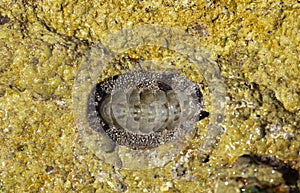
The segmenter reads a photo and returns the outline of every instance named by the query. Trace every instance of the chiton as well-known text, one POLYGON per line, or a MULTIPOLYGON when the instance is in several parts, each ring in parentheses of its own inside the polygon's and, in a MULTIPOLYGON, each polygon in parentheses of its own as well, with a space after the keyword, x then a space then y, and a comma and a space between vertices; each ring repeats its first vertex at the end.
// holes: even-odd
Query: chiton
POLYGON ((107 79, 97 84, 95 90, 95 108, 100 121, 101 127, 111 139, 120 145, 129 147, 133 149, 144 149, 153 148, 177 139, 183 136, 192 129, 194 123, 200 119, 204 104, 202 95, 198 85, 190 81, 186 78, 177 74, 142 71, 134 71, 134 72, 118 75, 107 79))

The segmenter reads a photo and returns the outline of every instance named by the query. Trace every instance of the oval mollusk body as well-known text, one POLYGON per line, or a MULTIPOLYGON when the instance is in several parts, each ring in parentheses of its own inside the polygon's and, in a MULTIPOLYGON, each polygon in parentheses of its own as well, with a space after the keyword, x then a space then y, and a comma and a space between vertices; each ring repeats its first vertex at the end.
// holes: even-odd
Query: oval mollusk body
POLYGON ((113 83, 114 86, 108 92, 105 82, 99 84, 96 90, 96 100, 98 103, 97 109, 100 119, 106 126, 106 132, 112 139, 121 145, 124 145, 139 149, 140 148, 151 148, 166 143, 184 135, 190 128, 186 128, 184 124, 191 119, 197 120, 197 117, 202 109, 203 105, 202 100, 202 96, 195 97, 195 93, 199 91, 195 83, 190 82, 186 79, 181 80, 183 77, 172 74, 161 74, 152 72, 136 71, 137 72, 119 75, 113 83), (178 82, 182 81, 191 84, 191 88, 180 87, 178 82), (141 75, 147 76, 141 79, 141 75))

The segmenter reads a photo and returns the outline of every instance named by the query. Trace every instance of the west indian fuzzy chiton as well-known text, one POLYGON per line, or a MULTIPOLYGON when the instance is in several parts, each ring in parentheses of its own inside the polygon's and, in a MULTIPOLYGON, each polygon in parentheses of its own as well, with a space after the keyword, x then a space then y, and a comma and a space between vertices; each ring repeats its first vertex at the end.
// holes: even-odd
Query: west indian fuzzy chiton
MULTIPOLYGON (((203 98, 198 86, 183 76, 179 76, 171 73, 161 73, 145 71, 134 71, 134 72, 122 74, 101 82, 96 85, 95 97, 97 114, 100 120, 101 127, 111 139, 120 145, 126 146, 133 149, 147 149, 156 147, 177 139, 184 136, 189 130, 193 129, 195 123, 202 117, 203 104, 203 98)), ((100 127, 95 127, 96 130, 100 127)))
POLYGON ((225 101, 225 88, 217 65, 199 45, 196 40, 185 32, 175 28, 153 25, 147 25, 125 29, 109 35, 109 37, 91 48, 89 55, 82 62, 75 80, 73 97, 75 118, 79 132, 85 145, 101 159, 117 168, 134 169, 144 169, 163 166, 172 160, 190 144, 197 130, 197 123, 207 115, 205 108, 206 100, 213 111, 209 111, 209 123, 207 127, 207 133, 199 147, 199 152, 208 155, 219 137, 223 132, 222 118, 225 101), (200 84, 203 80, 208 89, 209 94, 202 95, 200 84))

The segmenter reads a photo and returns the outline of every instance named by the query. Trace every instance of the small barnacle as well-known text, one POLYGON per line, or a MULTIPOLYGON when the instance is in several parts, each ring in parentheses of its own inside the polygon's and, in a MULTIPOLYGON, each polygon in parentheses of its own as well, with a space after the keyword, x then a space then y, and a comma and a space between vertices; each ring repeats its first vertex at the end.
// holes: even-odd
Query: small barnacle
POLYGON ((198 86, 184 77, 170 73, 162 73, 143 71, 134 71, 134 72, 118 75, 101 82, 96 85, 95 93, 96 109, 99 120, 107 135, 114 141, 120 145, 127 146, 133 149, 142 149, 153 148, 177 139, 186 134, 189 130, 193 129, 193 124, 199 120, 200 114, 203 108, 203 99, 198 86))

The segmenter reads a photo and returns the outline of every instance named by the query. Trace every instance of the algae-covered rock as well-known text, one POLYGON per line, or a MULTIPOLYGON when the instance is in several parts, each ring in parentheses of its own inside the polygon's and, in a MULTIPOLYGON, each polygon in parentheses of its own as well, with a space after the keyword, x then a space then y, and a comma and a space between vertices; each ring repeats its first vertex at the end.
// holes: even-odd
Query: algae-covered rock
POLYGON ((0 163, 0 192, 219 192, 226 190, 247 192, 272 191, 285 192, 290 190, 299 191, 300 151, 300 83, 299 26, 300 20, 299 3, 292 1, 160 1, 57 1, 13 1, 1 0, 0 5, 0 163), (204 98, 208 99, 204 107, 211 114, 197 124, 198 130, 186 148, 165 167, 142 170, 132 170, 116 169, 97 156, 86 144, 79 133, 74 118, 74 102, 72 98, 74 82, 79 67, 88 54, 91 48, 100 42, 105 42, 113 33, 147 24, 179 29, 195 39, 194 44, 206 50, 210 60, 214 62, 220 74, 214 75, 224 83, 225 93, 224 113, 215 116, 215 120, 221 123, 223 135, 215 133, 205 146, 212 150, 204 154, 202 142, 207 136, 211 116, 215 113, 210 93, 215 89, 210 88, 203 77, 203 72, 193 70, 195 65, 178 54, 175 50, 192 51, 179 46, 174 50, 168 50, 168 41, 158 41, 166 45, 164 49, 157 45, 152 47, 140 46, 126 53, 120 53, 114 62, 114 68, 107 68, 105 72, 109 77, 121 73, 123 64, 130 60, 128 66, 142 59, 159 58, 155 62, 164 61, 163 65, 177 66, 184 75, 192 81, 199 83, 204 98), (241 160, 244 155, 251 155, 251 163, 241 160), (295 181, 286 181, 291 177, 295 181), (292 176, 287 175, 284 171, 289 172, 292 176))

